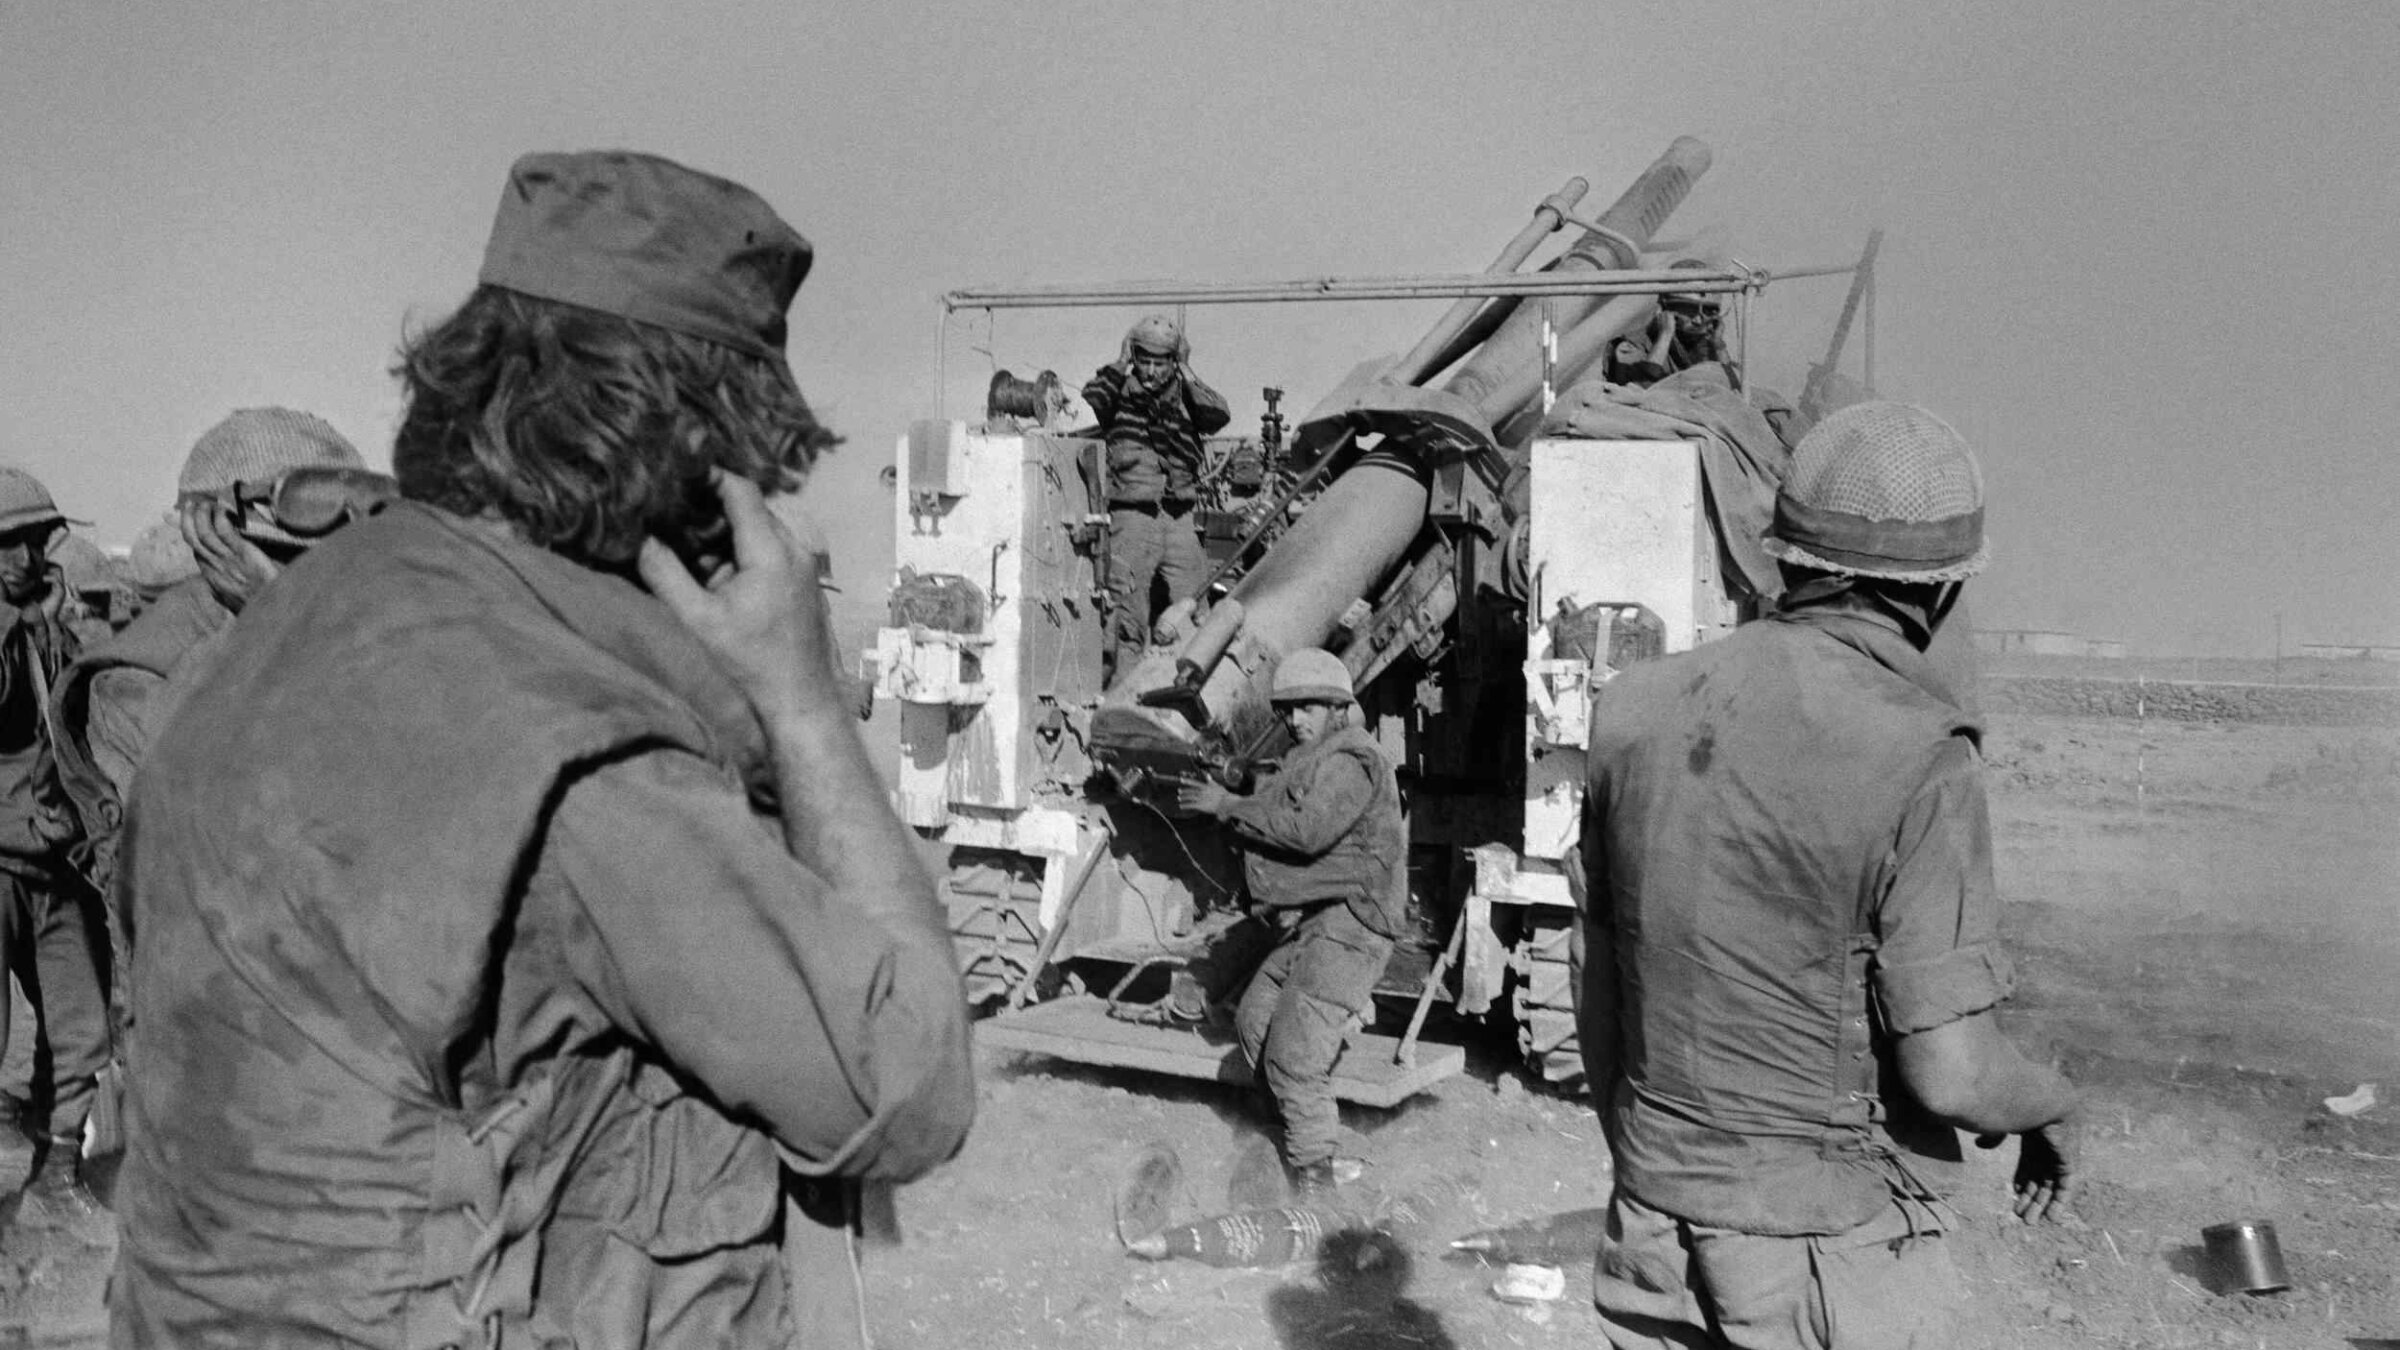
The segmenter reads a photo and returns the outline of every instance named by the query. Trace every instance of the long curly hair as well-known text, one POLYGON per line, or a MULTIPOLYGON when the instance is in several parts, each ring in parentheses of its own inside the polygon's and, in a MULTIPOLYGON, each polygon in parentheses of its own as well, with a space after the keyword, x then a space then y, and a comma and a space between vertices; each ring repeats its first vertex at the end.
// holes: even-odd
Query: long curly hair
POLYGON ((840 440, 818 422, 784 364, 606 313, 483 285, 453 315, 405 342, 393 373, 403 381, 406 405, 392 460, 403 496, 463 515, 497 515, 515 525, 528 540, 585 565, 612 571, 628 569, 645 536, 654 536, 687 557, 726 552, 727 529, 710 473, 716 468, 747 478, 769 494, 798 487, 819 454, 840 440))

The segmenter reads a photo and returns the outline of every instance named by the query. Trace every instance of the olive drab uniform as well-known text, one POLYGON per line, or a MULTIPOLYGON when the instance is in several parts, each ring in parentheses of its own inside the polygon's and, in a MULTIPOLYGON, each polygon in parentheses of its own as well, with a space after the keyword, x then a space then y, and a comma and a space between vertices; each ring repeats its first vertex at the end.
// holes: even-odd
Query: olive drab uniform
MULTIPOLYGON (((8 931, 0 949, 39 1017, 39 1036, 47 1044, 48 1073, 24 1086, 37 1108, 46 1104, 52 1159, 58 1159, 63 1140, 79 1141, 110 1046, 103 977, 105 941, 95 896, 74 870, 70 858, 79 833, 74 812, 60 782, 48 697, 75 654, 72 635, 35 605, 6 612, 6 632, 0 632, 0 885, 8 889, 0 916, 8 931)), ((38 1028, 18 1025, 11 1037, 32 1037, 38 1028)))
POLYGON ((1340 1122, 1330 1075, 1353 1017, 1364 1015, 1406 918, 1406 832, 1394 771, 1368 733, 1347 725, 1292 753, 1255 794, 1229 807, 1223 817, 1242 847, 1248 887, 1262 919, 1278 930, 1278 940, 1243 992, 1234 1018, 1240 1045, 1272 1094, 1285 1123, 1285 1163, 1296 1170, 1327 1162, 1335 1155, 1340 1122))
POLYGON ((137 903, 128 1061, 128 1150, 117 1193, 124 1234, 110 1295, 118 1345, 323 1342, 398 1347, 516 1345, 862 1345, 852 1178, 910 1178, 955 1152, 972 1112, 973 1084, 953 956, 847 905, 784 848, 763 734, 743 697, 666 607, 629 582, 519 542, 501 526, 404 504, 320 544, 254 601, 143 765, 119 862, 137 903))
POLYGON ((1207 576, 1195 517, 1203 455, 1202 438, 1221 430, 1231 418, 1223 396, 1183 368, 1159 389, 1144 391, 1130 387, 1130 343, 1125 359, 1102 368, 1083 389, 1106 444, 1110 532, 1106 585, 1115 608, 1111 629, 1120 648, 1139 652, 1151 639, 1153 580, 1164 581, 1169 605, 1197 595, 1207 576))
POLYGON ((1939 1345, 1951 1270, 1937 1237, 1953 1218, 1926 1177, 1957 1156, 1956 1133, 1923 1114, 1897 1080, 1895 1039, 1994 1007, 2012 990, 2011 966, 2000 947, 1976 724, 1896 625, 1876 616, 1817 608, 1784 611, 1688 653, 1630 667, 1595 694, 1587 796, 1585 923, 1607 933, 1615 970, 1587 969, 1585 1000, 1614 996, 1619 1033, 1617 1082, 1593 1085, 1609 1122, 1617 1170, 1609 1236, 1599 1257, 1594 1290, 1614 1345, 1687 1345, 1689 1329, 1712 1320, 1738 1345, 1818 1345, 1827 1329, 1783 1324, 1794 1308, 1832 1309, 1844 1345, 1939 1345))

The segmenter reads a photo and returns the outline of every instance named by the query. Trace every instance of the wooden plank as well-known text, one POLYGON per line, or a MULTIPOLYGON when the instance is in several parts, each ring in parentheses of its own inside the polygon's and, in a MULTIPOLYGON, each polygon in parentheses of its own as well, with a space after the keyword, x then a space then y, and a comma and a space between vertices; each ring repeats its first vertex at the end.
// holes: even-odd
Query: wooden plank
MULTIPOLYGON (((1103 999, 1082 994, 1028 1007, 974 1023, 974 1039, 980 1048, 1035 1053, 1097 1066, 1128 1068, 1236 1085, 1250 1085, 1255 1079, 1227 1029, 1194 1030, 1140 1025, 1109 1017, 1103 999)), ((1393 1063, 1399 1039, 1375 1034, 1353 1034, 1332 1073, 1336 1097, 1363 1105, 1388 1109, 1464 1069, 1464 1050, 1458 1046, 1419 1042, 1413 1067, 1393 1063)))

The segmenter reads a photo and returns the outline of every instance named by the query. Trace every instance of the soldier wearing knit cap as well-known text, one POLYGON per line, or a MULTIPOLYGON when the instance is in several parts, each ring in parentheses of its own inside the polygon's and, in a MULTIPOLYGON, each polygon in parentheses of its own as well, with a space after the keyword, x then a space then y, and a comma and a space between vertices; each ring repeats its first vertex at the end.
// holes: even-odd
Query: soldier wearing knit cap
POLYGON ((648 155, 525 155, 510 171, 476 291, 401 353, 406 406, 392 458, 404 500, 316 548, 253 603, 141 769, 120 868, 135 900, 120 1248, 110 1299, 118 1343, 864 1347, 854 1250, 863 1183, 909 1180, 958 1150, 975 1100, 962 993, 942 907, 858 737, 810 550, 768 511, 832 442, 802 399, 783 352, 786 312, 812 258, 808 244, 749 189, 648 155))
MULTIPOLYGON (((0 618, 7 625, 0 635, 0 958, 27 994, 49 1052, 29 1094, 0 1132, 0 1175, 27 1175, 16 1218, 22 1226, 61 1226, 82 1242, 103 1241, 106 1218, 81 1184, 79 1154, 83 1128, 109 1047, 95 897, 69 865, 78 827, 61 785, 45 701, 76 649, 64 619, 67 591, 51 553, 69 523, 40 482, 21 469, 0 465, 0 618)), ((36 1029, 11 1025, 5 999, 0 999, 0 1042, 36 1029)))

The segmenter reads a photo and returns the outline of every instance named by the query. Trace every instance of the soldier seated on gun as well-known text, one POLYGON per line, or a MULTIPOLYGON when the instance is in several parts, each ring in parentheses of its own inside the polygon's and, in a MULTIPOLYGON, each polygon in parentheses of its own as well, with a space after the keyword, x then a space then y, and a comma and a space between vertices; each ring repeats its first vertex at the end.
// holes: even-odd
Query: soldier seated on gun
MULTIPOLYGON (((1243 925, 1271 933, 1272 949, 1250 977, 1235 1015, 1235 1028, 1243 1053, 1263 1079, 1283 1118, 1285 1167, 1303 1194, 1357 1179, 1363 1164, 1336 1155, 1340 1124, 1331 1075, 1351 1022, 1371 1014, 1371 997, 1405 921, 1405 828, 1393 767, 1357 723, 1350 673, 1338 657, 1313 647, 1287 655, 1276 669, 1271 697, 1296 745, 1279 769, 1245 797, 1205 779, 1184 785, 1179 804, 1226 823, 1240 845, 1255 911, 1243 925)), ((1193 1014, 1190 984, 1170 998, 1169 1013, 1193 1014)), ((1230 934, 1210 956, 1221 963, 1246 937, 1230 934)))

